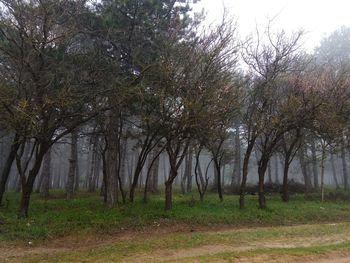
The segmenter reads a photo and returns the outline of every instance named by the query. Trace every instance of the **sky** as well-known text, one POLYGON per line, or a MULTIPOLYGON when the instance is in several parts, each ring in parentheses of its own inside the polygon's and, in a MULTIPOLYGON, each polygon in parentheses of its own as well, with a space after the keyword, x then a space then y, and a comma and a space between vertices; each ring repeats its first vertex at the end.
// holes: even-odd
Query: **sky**
POLYGON ((350 0, 202 0, 194 6, 194 10, 199 12, 203 7, 207 16, 206 21, 206 25, 219 20, 223 15, 224 5, 229 11, 230 15, 236 18, 238 22, 238 29, 240 34, 243 38, 256 29, 256 25, 261 26, 266 25, 269 19, 274 18, 273 26, 275 30, 283 29, 287 32, 291 33, 300 29, 305 30, 305 35, 303 40, 305 49, 311 51, 316 47, 321 39, 325 36, 344 25, 350 27, 350 0))

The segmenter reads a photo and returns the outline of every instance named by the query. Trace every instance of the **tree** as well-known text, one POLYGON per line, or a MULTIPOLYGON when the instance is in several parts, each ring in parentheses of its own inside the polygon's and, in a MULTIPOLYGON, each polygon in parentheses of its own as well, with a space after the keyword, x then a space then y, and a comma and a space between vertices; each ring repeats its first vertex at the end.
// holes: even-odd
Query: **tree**
POLYGON ((172 185, 178 174, 178 170, 185 157, 192 138, 203 132, 203 123, 210 124, 204 127, 222 127, 220 120, 216 117, 221 114, 225 116, 235 108, 234 104, 223 103, 235 94, 236 85, 233 80, 233 71, 236 61, 237 45, 234 34, 234 27, 224 22, 218 29, 214 29, 209 33, 199 37, 191 34, 179 41, 177 32, 169 32, 167 42, 156 69, 160 76, 155 81, 153 94, 157 97, 159 110, 161 117, 160 124, 165 143, 165 149, 169 158, 170 174, 165 183, 166 202, 165 209, 172 209, 172 185))
MULTIPOLYGON (((145 1, 138 0, 128 1, 111 1, 105 0, 96 5, 98 15, 94 25, 99 33, 93 35, 101 47, 101 51, 104 55, 112 77, 106 84, 116 91, 112 96, 107 98, 107 103, 111 109, 116 119, 114 123, 120 128, 108 126, 107 129, 114 129, 117 138, 116 145, 112 146, 112 142, 108 142, 111 136, 105 135, 106 145, 113 147, 117 167, 115 174, 119 182, 119 186, 124 201, 125 195, 120 174, 121 168, 121 142, 124 131, 123 126, 130 122, 133 127, 130 132, 139 141, 137 146, 140 150, 129 193, 129 200, 133 202, 135 190, 139 181, 140 175, 149 154, 158 144, 160 140, 157 117, 153 110, 158 108, 153 106, 154 101, 150 84, 152 80, 148 79, 150 70, 158 58, 160 53, 159 48, 162 44, 165 32, 176 30, 180 39, 186 29, 190 20, 188 13, 191 8, 180 1, 167 0, 145 1)), ((108 165, 115 165, 108 162, 104 163, 108 165)), ((106 169, 107 173, 111 169, 106 169)))
POLYGON ((300 147, 301 142, 300 137, 301 137, 301 133, 300 128, 296 128, 295 130, 291 130, 291 131, 285 134, 281 140, 281 148, 283 155, 282 154, 284 161, 283 178, 282 199, 285 203, 289 201, 288 180, 289 168, 300 147))
POLYGON ((316 62, 319 72, 320 70, 324 73, 320 73, 323 84, 319 79, 315 85, 319 90, 321 85, 323 89, 329 89, 330 94, 335 93, 334 95, 339 95, 337 101, 333 101, 337 106, 337 115, 343 115, 343 133, 339 134, 339 138, 336 139, 337 143, 340 144, 344 182, 344 188, 348 188, 347 169, 345 162, 344 144, 347 144, 348 137, 348 114, 349 110, 347 104, 349 97, 348 85, 349 85, 349 77, 350 62, 349 64, 350 52, 349 46, 350 42, 350 28, 343 26, 322 39, 319 46, 315 51, 316 62))
POLYGON ((244 209, 244 202, 245 186, 247 178, 249 159, 254 146, 258 140, 261 154, 258 163, 259 187, 259 206, 264 209, 266 206, 264 191, 264 179, 268 163, 278 143, 282 138, 285 133, 295 127, 295 120, 286 118, 284 106, 285 101, 282 99, 285 95, 283 83, 283 78, 289 73, 300 69, 299 62, 301 54, 297 53, 302 32, 298 32, 289 38, 283 31, 277 34, 272 34, 269 23, 265 33, 265 41, 261 38, 258 31, 256 43, 248 41, 244 48, 243 58, 250 70, 250 75, 251 81, 249 87, 247 99, 247 104, 243 119, 243 123, 246 133, 247 147, 243 164, 242 181, 240 193, 240 207, 244 209), (279 84, 282 80, 282 85, 279 84))
POLYGON ((99 60, 95 55, 93 45, 88 45, 85 36, 81 33, 80 26, 77 22, 85 19, 86 14, 89 13, 84 1, 54 1, 50 0, 40 1, 19 1, 5 0, 1 2, 4 8, 0 20, 1 25, 0 36, 0 55, 2 59, 0 74, 6 82, 4 94, 12 94, 12 99, 1 97, 1 102, 5 110, 5 117, 8 130, 18 134, 23 142, 31 141, 33 162, 26 175, 22 174, 22 194, 19 215, 27 217, 31 192, 45 154, 53 144, 99 113, 96 102, 96 95, 100 90, 90 89, 95 86, 101 71, 95 70, 99 60))

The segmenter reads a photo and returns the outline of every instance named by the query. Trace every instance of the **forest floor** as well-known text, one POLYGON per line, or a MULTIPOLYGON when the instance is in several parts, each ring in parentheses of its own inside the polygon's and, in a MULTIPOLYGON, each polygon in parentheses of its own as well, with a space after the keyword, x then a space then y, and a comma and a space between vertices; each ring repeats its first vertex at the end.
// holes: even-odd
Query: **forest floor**
POLYGON ((75 200, 66 201, 62 192, 53 192, 51 198, 43 200, 37 195, 33 195, 30 217, 26 219, 17 219, 16 215, 18 194, 12 193, 8 196, 10 206, 0 208, 0 262, 209 262, 350 262, 350 202, 329 200, 323 203, 318 201, 318 196, 309 196, 306 201, 303 195, 294 195, 289 203, 283 203, 278 196, 268 196, 268 209, 262 210, 257 208, 256 196, 248 196, 246 210, 239 210, 237 196, 225 196, 224 202, 219 202, 216 195, 208 195, 204 203, 194 200, 192 195, 175 195, 173 211, 164 212, 162 196, 152 196, 150 202, 145 204, 140 200, 132 204, 121 205, 118 209, 107 209, 96 194, 81 192, 75 200))

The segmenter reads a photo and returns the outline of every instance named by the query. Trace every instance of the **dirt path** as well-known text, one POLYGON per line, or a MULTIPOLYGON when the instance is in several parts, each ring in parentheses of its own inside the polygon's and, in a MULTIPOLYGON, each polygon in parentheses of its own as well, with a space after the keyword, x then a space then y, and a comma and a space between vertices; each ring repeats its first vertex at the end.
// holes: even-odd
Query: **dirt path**
POLYGON ((350 261, 350 256, 343 256, 339 255, 341 256, 334 255, 334 257, 330 259, 328 259, 320 260, 319 263, 349 263, 350 261))
MULTIPOLYGON (((347 241, 350 241, 350 236, 346 235, 334 235, 326 237, 321 237, 302 239, 280 239, 265 241, 253 242, 249 245, 236 246, 224 245, 208 245, 194 248, 173 250, 159 250, 149 254, 139 255, 126 259, 126 262, 179 262, 188 260, 196 262, 196 258, 200 257, 203 258, 220 254, 237 252, 252 251, 259 249, 293 248, 302 248, 320 245, 331 245, 340 244, 347 241)), ((240 259, 237 259, 237 262, 292 262, 296 262, 296 258, 278 258, 274 260, 268 258, 262 257, 253 257, 246 260, 244 258, 240 259)), ((336 254, 330 259, 326 259, 320 262, 324 263, 339 262, 334 259, 340 260, 339 263, 345 262, 350 263, 350 260, 346 261, 342 261, 350 258, 350 257, 343 258, 344 254, 336 254)), ((299 262, 311 261, 309 262, 318 262, 322 257, 314 258, 308 258, 306 257, 299 262)), ((227 261, 219 260, 219 262, 225 262, 227 261)))
MULTIPOLYGON (((194 262, 199 262, 198 257, 205 261, 210 256, 210 261, 219 262, 231 262, 233 261, 217 260, 220 254, 252 251, 260 249, 293 248, 301 248, 325 245, 330 245, 341 244, 345 242, 350 242, 350 237, 349 233, 330 233, 326 236, 318 235, 307 237, 290 238, 284 237, 264 239, 260 239, 237 245, 231 245, 226 243, 220 244, 210 244, 190 248, 170 249, 156 249, 146 253, 135 253, 131 256, 124 257, 122 262, 194 262)), ((79 251, 83 254, 87 251, 103 248, 125 241, 129 242, 140 241, 147 242, 150 238, 170 236, 179 231, 172 229, 164 229, 154 233, 125 233, 116 237, 89 236, 83 238, 79 237, 67 237, 58 240, 54 240, 45 246, 36 246, 30 245, 24 246, 4 247, 0 247, 0 262, 21 262, 23 258, 29 258, 36 255, 47 255, 48 258, 54 257, 56 253, 79 251)), ((236 258, 234 262, 251 262, 255 263, 270 262, 302 262, 341 263, 350 262, 350 253, 333 253, 316 257, 303 257, 305 258, 286 256, 273 258, 263 255, 256 257, 249 257, 245 259, 244 257, 236 258)), ((230 229, 214 231, 207 231, 202 233, 207 235, 220 234, 226 234, 233 235, 238 232, 255 232, 263 228, 249 228, 247 229, 230 229)), ((262 229, 279 229, 282 231, 292 231, 295 229, 305 228, 305 226, 288 226, 262 229)), ((187 229, 184 234, 190 235, 190 231, 187 229)), ((102 260, 98 262, 106 262, 102 260)))

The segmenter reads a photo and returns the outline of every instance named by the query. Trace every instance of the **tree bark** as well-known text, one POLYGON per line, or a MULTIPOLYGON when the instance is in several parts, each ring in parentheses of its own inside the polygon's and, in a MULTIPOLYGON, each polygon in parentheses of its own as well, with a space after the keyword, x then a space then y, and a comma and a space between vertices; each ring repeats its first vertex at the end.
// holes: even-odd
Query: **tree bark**
POLYGON ((302 171, 303 177, 304 177, 305 189, 305 193, 308 194, 311 188, 311 182, 310 175, 308 172, 308 165, 305 160, 305 153, 306 151, 305 146, 302 146, 299 152, 299 158, 302 171))
POLYGON ((75 173, 74 184, 74 191, 75 193, 79 191, 80 175, 79 157, 78 153, 79 145, 79 138, 77 138, 76 147, 75 155, 76 165, 75 173))
POLYGON ((153 149, 149 157, 149 165, 148 169, 149 175, 149 180, 147 186, 150 192, 155 193, 159 192, 158 191, 158 184, 159 168, 160 156, 161 152, 160 152, 155 149, 153 149))
POLYGON ((337 189, 339 189, 339 185, 338 181, 337 176, 335 165, 334 154, 332 153, 331 152, 330 159, 332 169, 332 173, 335 184, 337 189))
POLYGON ((319 187, 318 176, 318 171, 317 158, 315 142, 313 140, 311 144, 312 161, 313 172, 314 186, 317 189, 319 187))
POLYGON ((157 133, 149 133, 151 134, 147 134, 142 145, 140 153, 138 157, 138 158, 135 170, 132 182, 130 189, 129 198, 130 202, 134 201, 135 192, 138 182, 142 182, 140 179, 141 174, 145 163, 149 154, 158 143, 159 142, 159 138, 157 138, 157 133))
POLYGON ((78 135, 77 131, 73 131, 71 134, 71 150, 69 164, 69 169, 67 181, 66 186, 66 198, 69 199, 73 198, 74 194, 74 185, 76 170, 76 166, 77 162, 76 158, 77 154, 77 143, 78 135))
POLYGON ((170 181, 166 181, 168 182, 165 182, 165 210, 171 210, 172 208, 172 183, 174 182, 170 181))
POLYGON ((265 156, 261 156, 261 158, 258 165, 258 169, 259 183, 258 188, 259 186, 259 208, 264 209, 266 208, 266 200, 265 196, 264 187, 265 174, 268 166, 269 160, 270 159, 265 156))
POLYGON ((192 191, 192 159, 192 150, 190 149, 188 154, 187 155, 185 163, 185 175, 187 179, 186 191, 187 193, 192 191))
POLYGON ((321 167, 321 202, 325 201, 324 200, 324 170, 325 166, 324 168, 324 163, 326 159, 326 152, 325 147, 326 146, 322 145, 322 149, 321 164, 320 163, 321 167))
POLYGON ((158 193, 159 191, 158 187, 159 171, 160 156, 158 155, 155 160, 153 166, 152 164, 151 176, 152 180, 151 187, 150 191, 153 193, 158 193))
POLYGON ((51 176, 51 147, 47 152, 44 157, 43 163, 42 174, 42 182, 40 186, 40 195, 45 198, 49 197, 49 193, 51 176))
POLYGON ((179 140, 175 140, 175 142, 168 140, 165 148, 168 154, 170 167, 170 172, 169 177, 165 182, 165 210, 171 210, 172 208, 172 185, 178 174, 178 170, 182 163, 186 155, 189 145, 189 139, 185 140, 187 141, 179 140), (184 143, 185 145, 182 144, 184 143))
POLYGON ((222 186, 221 181, 221 168, 219 163, 217 159, 216 161, 214 158, 214 165, 216 170, 217 182, 217 189, 220 201, 222 202, 223 200, 222 186))
POLYGON ((103 198, 104 203, 107 203, 107 168, 106 157, 106 153, 107 147, 105 146, 102 152, 102 162, 103 168, 102 166, 103 176, 101 190, 100 195, 104 197, 103 198))
POLYGON ((107 134, 106 167, 106 202, 109 208, 118 207, 118 148, 117 150, 118 144, 118 136, 117 132, 118 122, 118 118, 115 114, 111 113, 108 117, 107 134))
POLYGON ((240 190, 240 196, 239 201, 240 209, 244 209, 245 207, 245 197, 246 185, 248 173, 248 167, 251 154, 254 146, 255 140, 253 140, 248 143, 248 144, 244 158, 243 162, 242 179, 240 190))
POLYGON ((231 188, 232 190, 241 183, 241 146, 240 137, 239 124, 237 121, 235 124, 235 139, 234 137, 235 142, 235 146, 234 163, 233 172, 231 180, 231 188))
POLYGON ((344 188, 345 190, 349 189, 348 180, 347 168, 346 155, 345 149, 343 143, 341 146, 341 151, 342 167, 343 174, 344 188))
MULTIPOLYGON (((204 195, 206 191, 208 184, 209 179, 206 175, 206 179, 204 182, 204 180, 200 163, 200 154, 202 150, 202 147, 200 147, 196 153, 195 166, 194 172, 195 174, 195 180, 200 197, 200 201, 203 202, 204 200, 204 195)), ((211 164, 209 162, 209 164, 207 167, 211 164)))
POLYGON ((5 162, 4 166, 2 170, 1 176, 0 187, 0 205, 2 204, 3 198, 5 192, 6 186, 8 180, 12 165, 15 159, 16 153, 20 146, 19 138, 20 137, 16 134, 13 139, 12 145, 11 146, 10 151, 5 162))
POLYGON ((35 157, 35 160, 32 168, 29 172, 28 177, 29 178, 21 177, 22 192, 19 211, 18 215, 20 218, 24 217, 28 217, 28 212, 29 208, 30 198, 35 180, 39 172, 42 162, 43 158, 49 147, 45 142, 41 142, 38 146, 39 150, 35 157))
POLYGON ((93 139, 93 144, 91 154, 91 164, 88 179, 87 181, 88 185, 88 192, 94 192, 96 187, 95 172, 96 174, 97 165, 97 161, 98 155, 97 157, 98 141, 98 137, 96 134, 93 139))
POLYGON ((267 166, 268 174, 268 183, 271 184, 273 183, 272 177, 272 173, 271 162, 269 161, 267 166))
POLYGON ((275 174, 275 183, 279 185, 280 184, 279 177, 279 162, 278 157, 276 154, 274 159, 275 165, 275 172, 274 170, 275 174))
POLYGON ((148 167, 146 179, 144 193, 144 202, 147 203, 148 199, 148 191, 150 191, 154 193, 156 191, 154 187, 155 181, 158 183, 158 177, 159 161, 159 157, 163 149, 162 149, 158 152, 154 149, 150 155, 149 160, 149 167, 148 167))
POLYGON ((142 170, 142 167, 140 163, 138 162, 136 166, 134 174, 132 183, 130 188, 129 199, 130 202, 134 202, 135 192, 137 185, 140 179, 140 175, 142 170))
POLYGON ((289 200, 289 196, 288 181, 289 165, 289 160, 285 160, 284 165, 283 182, 283 188, 282 199, 284 202, 288 202, 289 200))

